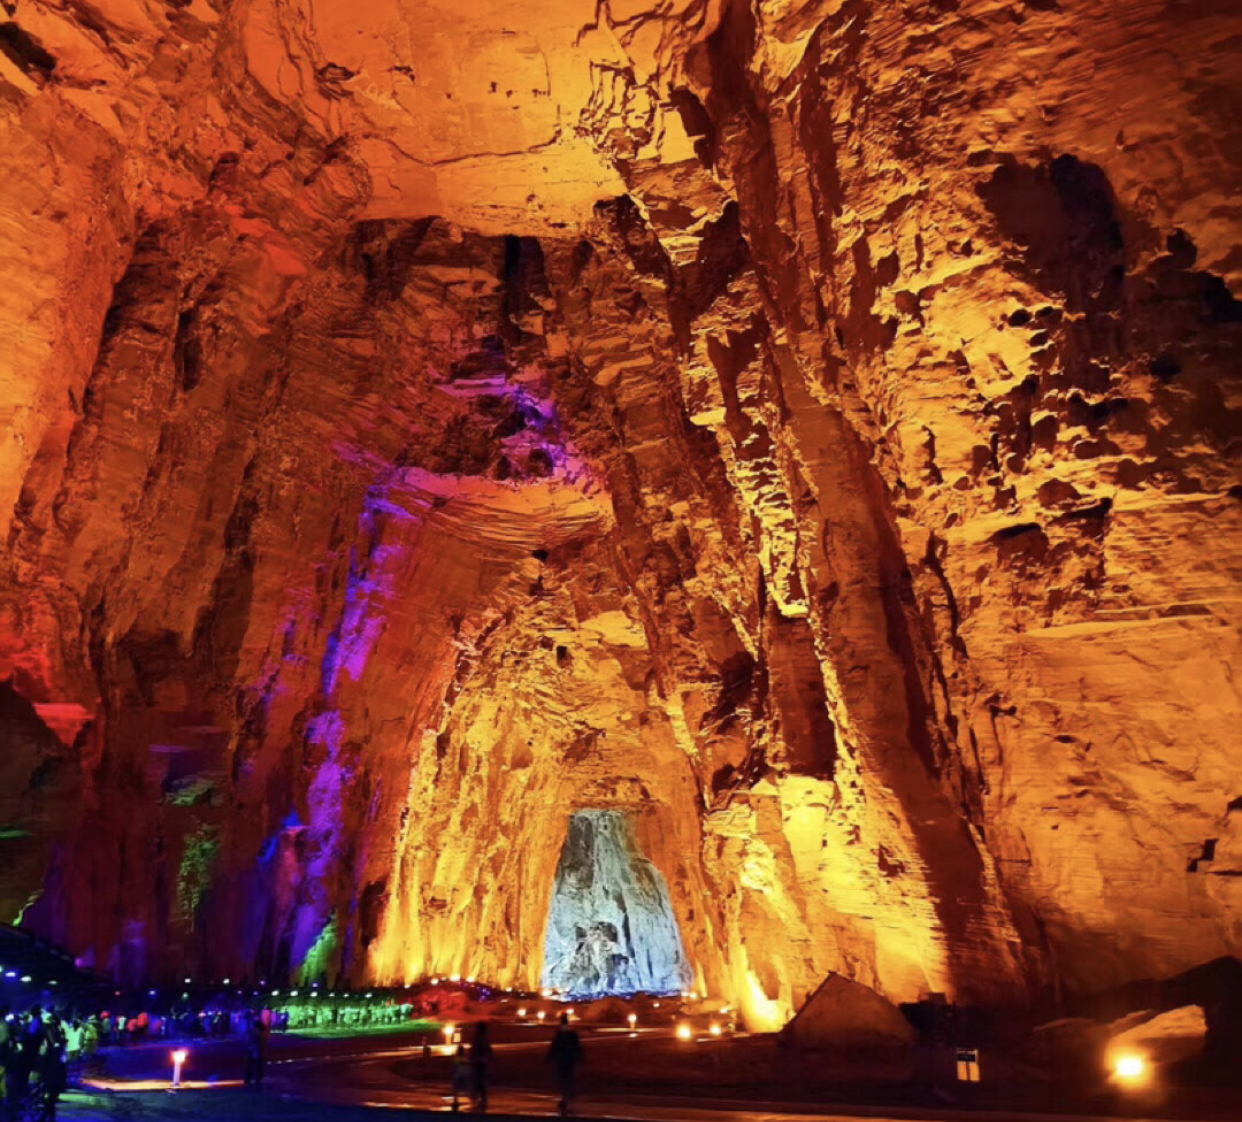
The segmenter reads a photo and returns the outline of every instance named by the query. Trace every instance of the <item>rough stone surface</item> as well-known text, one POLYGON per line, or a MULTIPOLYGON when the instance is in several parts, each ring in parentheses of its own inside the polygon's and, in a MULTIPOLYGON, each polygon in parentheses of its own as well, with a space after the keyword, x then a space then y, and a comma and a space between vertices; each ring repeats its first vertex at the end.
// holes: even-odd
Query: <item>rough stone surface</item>
POLYGON ((665 882, 660 874, 638 850, 626 812, 584 810, 573 813, 558 866, 544 945, 542 987, 577 998, 611 994, 682 994, 693 981, 665 882))
POLYGON ((781 1039, 795 1047, 809 1049, 862 1050, 906 1047, 916 1042, 918 1035, 911 1024, 894 1005, 872 990, 836 973, 826 979, 782 1031, 781 1039))
POLYGON ((1154 1063, 1175 1063, 1198 1055, 1203 1051, 1207 1030, 1203 1007, 1191 1005, 1157 1014, 1147 1011, 1110 1025, 1107 1049, 1112 1055, 1137 1054, 1154 1063))
POLYGON ((353 981, 453 973, 536 986, 564 824, 581 808, 624 810, 668 889, 697 987, 738 1003, 751 1026, 779 1026, 833 970, 900 1002, 934 990, 962 1000, 1013 1002, 1172 975, 1242 947, 1242 769, 1238 754, 1242 562, 1242 307, 1242 121, 1234 5, 1193 0, 902 0, 571 0, 460 4, 323 0, 6 0, 0 20, 0 562, 1 908, 119 978, 293 975, 314 951, 353 981))

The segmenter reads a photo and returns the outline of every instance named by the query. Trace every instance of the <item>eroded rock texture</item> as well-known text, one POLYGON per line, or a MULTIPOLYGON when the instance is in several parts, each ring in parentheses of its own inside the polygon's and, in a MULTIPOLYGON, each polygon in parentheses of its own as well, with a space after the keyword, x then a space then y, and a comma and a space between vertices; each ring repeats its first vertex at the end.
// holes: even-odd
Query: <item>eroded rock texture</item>
POLYGON ((635 993, 680 995, 693 982, 665 880, 638 848, 630 813, 617 810, 586 810, 573 813, 558 864, 545 941, 542 986, 574 997, 635 993))
POLYGON ((1229 3, 756 0, 428 2, 311 0, 7 0, 0 30, 0 401, 0 531, 7 535, 0 589, 1 906, 123 980, 184 973, 272 978, 318 966, 355 981, 454 973, 537 986, 557 864, 573 812, 623 810, 665 882, 697 986, 739 1002, 752 1026, 779 1025, 832 970, 905 1001, 929 990, 998 1003, 1170 973, 1242 948, 1242 768, 1238 757, 1242 227, 1237 13, 1229 3))

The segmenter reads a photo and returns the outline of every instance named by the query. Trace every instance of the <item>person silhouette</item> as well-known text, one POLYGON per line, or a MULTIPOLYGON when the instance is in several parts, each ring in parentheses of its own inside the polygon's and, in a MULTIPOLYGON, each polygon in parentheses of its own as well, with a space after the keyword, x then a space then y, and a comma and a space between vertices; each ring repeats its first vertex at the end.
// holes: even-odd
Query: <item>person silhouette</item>
POLYGON ((569 1013, 561 1013, 558 1029, 549 1047, 545 1061, 552 1064, 561 1096, 558 1106, 561 1116, 568 1116, 572 1111, 577 1091, 577 1072, 583 1052, 579 1034, 570 1025, 569 1013))
POLYGON ((486 1111, 488 1103, 488 1070, 493 1051, 489 1036, 489 1026, 485 1020, 476 1023, 470 1049, 470 1058, 473 1080, 473 1093, 476 1106, 481 1111, 486 1111))

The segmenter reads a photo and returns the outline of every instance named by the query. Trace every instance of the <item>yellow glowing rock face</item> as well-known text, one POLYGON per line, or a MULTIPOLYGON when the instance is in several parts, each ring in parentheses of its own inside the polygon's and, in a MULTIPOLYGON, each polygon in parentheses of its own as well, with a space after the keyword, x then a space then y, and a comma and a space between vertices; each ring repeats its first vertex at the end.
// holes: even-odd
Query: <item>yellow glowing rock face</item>
POLYGON ((253 0, 222 20, 209 5, 20 5, 0 65, 0 154, 0 820, 8 829, 0 911, 97 963, 127 960, 135 930, 169 931, 148 965, 171 978, 205 965, 236 979, 292 955, 290 980, 309 965, 353 984, 465 978, 533 994, 541 983, 556 865, 574 812, 623 811, 666 891, 693 984, 759 1032, 781 1029, 832 971, 899 1003, 926 995, 1019 1005, 1054 981, 1067 991, 1162 976, 1241 951, 1242 813, 1237 803, 1242 509, 1237 500, 1238 326, 1242 122, 1216 112, 1237 85, 1225 15, 1172 23, 1157 0, 1060 0, 1015 24, 1004 5, 966 0, 930 26, 893 5, 869 5, 865 50, 835 2, 598 4, 593 0, 253 0), (206 830, 219 850, 178 913, 150 886, 171 881, 206 830), (318 934, 344 915, 339 943, 312 957, 318 934), (160 853, 156 877, 124 856, 160 853), (279 932, 258 949, 238 932, 279 932))

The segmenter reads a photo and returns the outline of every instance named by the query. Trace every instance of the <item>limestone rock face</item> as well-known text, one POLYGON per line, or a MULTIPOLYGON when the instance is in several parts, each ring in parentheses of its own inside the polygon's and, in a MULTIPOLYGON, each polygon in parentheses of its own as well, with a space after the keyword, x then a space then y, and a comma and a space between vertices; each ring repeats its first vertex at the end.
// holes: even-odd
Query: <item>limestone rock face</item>
POLYGON ((549 910, 542 976, 542 986, 574 997, 624 993, 681 994, 692 980, 665 881, 638 851, 628 817, 622 811, 581 810, 572 816, 556 873, 556 884, 549 910))
POLYGON ((670 3, 215 0, 19 0, 0 19, 0 683, 0 909, 125 982, 183 975, 280 978, 318 967, 358 983, 455 972, 507 986, 540 984, 558 862, 575 812, 620 813, 665 885, 695 988, 738 1004, 751 1027, 779 1027, 831 971, 901 1002, 934 990, 962 1000, 1013 1003, 1174 974, 1242 947, 1242 767, 1238 753, 1242 562, 1242 226, 1237 12, 1227 3, 1087 0, 999 5, 983 0, 674 0, 670 3))

